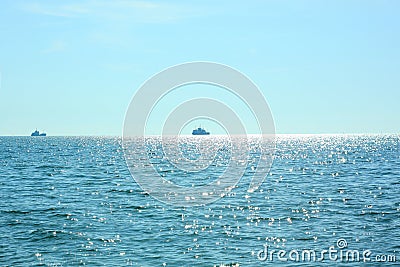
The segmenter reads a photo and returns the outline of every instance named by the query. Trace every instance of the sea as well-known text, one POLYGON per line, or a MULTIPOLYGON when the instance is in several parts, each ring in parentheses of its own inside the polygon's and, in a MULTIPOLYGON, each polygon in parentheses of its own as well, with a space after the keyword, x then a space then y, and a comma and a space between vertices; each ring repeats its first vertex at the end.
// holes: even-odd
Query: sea
MULTIPOLYGON (((400 266, 400 135, 277 135, 275 157, 270 170, 261 186, 253 192, 249 192, 248 185, 256 166, 249 165, 241 179, 231 191, 212 203, 190 207, 182 207, 163 202, 144 191, 132 177, 126 162, 121 137, 0 137, 0 266, 270 266, 400 266)), ((175 172, 171 168, 163 171, 164 177, 183 182, 193 178, 185 172, 175 172)), ((197 172, 196 180, 212 180, 219 173, 207 168, 197 172)), ((160 155, 161 146, 151 146, 148 151, 160 155)), ((179 149, 192 149, 181 153, 197 153, 189 143, 179 149)), ((221 140, 210 135, 209 140, 216 146, 221 140)), ((166 164, 163 158, 151 164, 166 164)), ((254 162, 251 157, 257 157, 257 153, 251 153, 248 160, 254 162)), ((230 153, 228 148, 219 153, 230 153)))

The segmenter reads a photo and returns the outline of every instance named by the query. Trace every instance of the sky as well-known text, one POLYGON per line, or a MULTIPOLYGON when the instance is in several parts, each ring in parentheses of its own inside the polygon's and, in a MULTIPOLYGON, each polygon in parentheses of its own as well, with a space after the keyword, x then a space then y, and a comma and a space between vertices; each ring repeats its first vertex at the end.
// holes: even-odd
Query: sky
MULTIPOLYGON (((166 68, 183 62, 202 61, 218 62, 233 67, 248 76, 262 91, 272 112, 277 133, 297 134, 340 133, 400 133, 400 14, 400 2, 396 0, 331 0, 221 1, 154 1, 96 0, 58 1, 2 0, 0 4, 0 135, 28 135, 36 128, 51 135, 121 135, 126 111, 134 94, 146 80, 166 68)), ((221 97, 220 101, 230 101, 224 92, 198 87, 188 97, 204 96, 221 97)), ((153 126, 163 119, 155 114, 153 126)), ((171 99, 182 99, 184 94, 171 99)), ((210 124, 211 129, 218 127, 210 124)))

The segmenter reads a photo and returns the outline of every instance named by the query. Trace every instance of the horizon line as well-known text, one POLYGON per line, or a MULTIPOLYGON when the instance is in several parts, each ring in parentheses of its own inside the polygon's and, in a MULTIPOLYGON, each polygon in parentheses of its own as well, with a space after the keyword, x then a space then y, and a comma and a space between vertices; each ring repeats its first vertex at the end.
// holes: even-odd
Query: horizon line
MULTIPOLYGON (((383 132, 378 133, 376 132, 369 132, 365 133, 277 133, 273 135, 278 136, 290 136, 303 135, 312 136, 335 135, 400 135, 400 132, 395 133, 383 132)), ((49 137, 123 137, 123 135, 114 135, 88 134, 84 134, 82 135, 53 135, 41 136, 42 138, 49 137)), ((31 137, 33 136, 27 135, 0 135, 0 137, 31 137)), ((206 136, 209 136, 207 137, 214 136, 228 136, 228 134, 211 134, 206 136)), ((159 136, 161 137, 163 135, 157 134, 148 134, 144 136, 155 137, 159 136)), ((195 136, 197 135, 187 134, 183 134, 179 136, 195 136)), ((261 134, 255 134, 249 133, 248 136, 257 136, 261 134)), ((173 135, 166 135, 169 136, 175 136, 173 135)), ((268 135, 272 135, 270 134, 265 134, 268 135)), ((129 136, 132 137, 136 137, 134 136, 129 136)))

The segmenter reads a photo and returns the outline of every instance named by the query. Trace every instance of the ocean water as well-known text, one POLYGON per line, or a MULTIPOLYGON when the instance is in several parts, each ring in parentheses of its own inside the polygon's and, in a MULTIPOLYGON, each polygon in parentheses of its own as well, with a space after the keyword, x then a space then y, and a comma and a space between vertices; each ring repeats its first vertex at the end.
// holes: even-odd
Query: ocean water
MULTIPOLYGON (((188 208, 181 208, 162 203, 142 191, 131 176, 125 161, 120 138, 86 137, 0 137, 0 266, 178 266, 210 266, 323 265, 357 266, 364 264, 375 266, 379 263, 385 266, 400 265, 400 135, 326 135, 300 136, 278 136, 276 156, 270 172, 261 187, 253 193, 246 192, 254 166, 249 165, 244 176, 234 189, 222 199, 208 205, 188 208), (313 257, 307 258, 304 250, 316 252, 316 259, 323 255, 324 261, 314 262, 313 257), (351 260, 348 250, 359 252, 360 259, 351 260), (329 255, 321 251, 330 249, 338 251, 329 255)), ((182 172, 173 172, 172 168, 164 168, 162 172, 164 176, 177 182, 192 179, 193 183, 213 180, 218 173, 214 168, 199 173, 196 180, 182 172)), ((190 156, 197 150, 189 143, 181 148, 190 156)), ((149 148, 156 155, 160 154, 159 146, 149 148)), ((226 155, 221 155, 220 165, 222 170, 226 155)), ((153 164, 166 164, 161 160, 153 164)))

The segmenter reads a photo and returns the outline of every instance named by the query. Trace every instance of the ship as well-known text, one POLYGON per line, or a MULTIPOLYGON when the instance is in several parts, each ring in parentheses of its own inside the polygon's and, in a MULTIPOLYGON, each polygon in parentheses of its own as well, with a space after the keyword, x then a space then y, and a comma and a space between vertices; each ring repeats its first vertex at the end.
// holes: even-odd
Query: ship
POLYGON ((40 133, 37 129, 30 135, 33 136, 46 136, 46 133, 42 132, 44 133, 40 133))
POLYGON ((195 128, 192 132, 192 135, 210 135, 210 132, 208 132, 204 129, 200 127, 196 129, 195 128))

